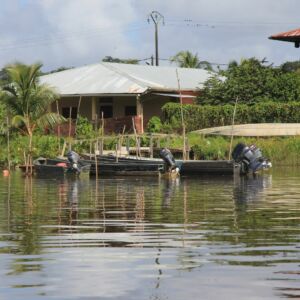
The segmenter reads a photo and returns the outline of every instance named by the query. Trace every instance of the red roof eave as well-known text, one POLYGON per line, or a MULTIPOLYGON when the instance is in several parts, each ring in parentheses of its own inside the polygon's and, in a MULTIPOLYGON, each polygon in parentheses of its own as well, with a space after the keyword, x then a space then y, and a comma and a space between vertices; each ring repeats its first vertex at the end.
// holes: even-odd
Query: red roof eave
POLYGON ((270 36, 269 39, 285 41, 292 42, 300 42, 300 28, 289 31, 280 33, 270 36))

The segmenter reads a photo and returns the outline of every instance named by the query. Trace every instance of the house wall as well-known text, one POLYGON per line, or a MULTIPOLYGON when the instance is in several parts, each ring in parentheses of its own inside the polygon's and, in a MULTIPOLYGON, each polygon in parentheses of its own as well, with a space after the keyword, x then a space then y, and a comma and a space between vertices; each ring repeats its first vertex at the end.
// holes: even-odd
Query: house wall
POLYGON ((146 128, 148 122, 151 117, 155 116, 162 117, 162 108, 166 103, 171 102, 177 102, 176 98, 156 95, 151 95, 144 98, 142 98, 143 107, 144 119, 144 127, 146 128))
POLYGON ((124 117, 125 113, 125 107, 128 106, 136 106, 136 98, 134 97, 114 97, 113 100, 113 117, 124 117))
MULTIPOLYGON (((86 117, 91 120, 92 118, 92 97, 82 97, 82 98, 79 110, 79 114, 84 117, 86 117)), ((58 102, 59 111, 60 115, 62 112, 62 108, 65 107, 77 107, 78 109, 79 103, 79 97, 62 97, 58 102)), ((57 112, 57 107, 56 103, 52 103, 51 109, 53 112, 57 112)))

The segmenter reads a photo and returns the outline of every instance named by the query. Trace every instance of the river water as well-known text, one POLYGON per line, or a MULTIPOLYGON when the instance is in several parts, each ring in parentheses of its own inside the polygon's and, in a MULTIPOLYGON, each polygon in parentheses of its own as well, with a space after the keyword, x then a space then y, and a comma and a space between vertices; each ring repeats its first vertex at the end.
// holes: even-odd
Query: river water
POLYGON ((151 300, 182 299, 265 299, 300 298, 300 170, 286 169, 275 169, 269 174, 263 174, 254 178, 180 178, 171 180, 155 178, 113 178, 68 180, 32 179, 24 178, 18 173, 0 179, 0 299, 90 299, 147 299, 151 300))

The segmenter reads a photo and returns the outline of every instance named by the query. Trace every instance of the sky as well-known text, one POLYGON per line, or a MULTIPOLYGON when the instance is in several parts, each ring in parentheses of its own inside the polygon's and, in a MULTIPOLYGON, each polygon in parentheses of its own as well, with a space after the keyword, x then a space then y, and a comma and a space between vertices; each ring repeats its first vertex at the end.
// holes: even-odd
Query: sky
POLYGON ((276 66, 288 61, 299 60, 300 52, 292 43, 269 40, 270 35, 300 27, 299 17, 300 5, 300 0, 112 0, 0 0, 0 68, 17 61, 29 64, 42 61, 44 71, 49 71, 61 67, 75 67, 99 62, 106 56, 118 57, 123 59, 132 58, 139 59, 141 64, 149 63, 151 55, 155 55, 154 30, 154 25, 152 21, 147 21, 151 11, 158 11, 164 18, 164 25, 161 21, 158 26, 160 65, 170 65, 170 57, 183 50, 188 50, 197 55, 201 60, 205 60, 217 65, 226 64, 233 60, 239 61, 244 58, 256 57, 276 66))

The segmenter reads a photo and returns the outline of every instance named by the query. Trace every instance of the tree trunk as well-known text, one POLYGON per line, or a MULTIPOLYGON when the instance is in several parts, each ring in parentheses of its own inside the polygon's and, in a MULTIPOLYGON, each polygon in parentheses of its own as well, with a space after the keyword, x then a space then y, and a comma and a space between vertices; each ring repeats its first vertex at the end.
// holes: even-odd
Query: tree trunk
POLYGON ((31 131, 27 132, 29 133, 29 146, 28 161, 27 159, 29 171, 28 174, 29 175, 31 176, 33 174, 32 161, 32 141, 33 135, 31 131))

